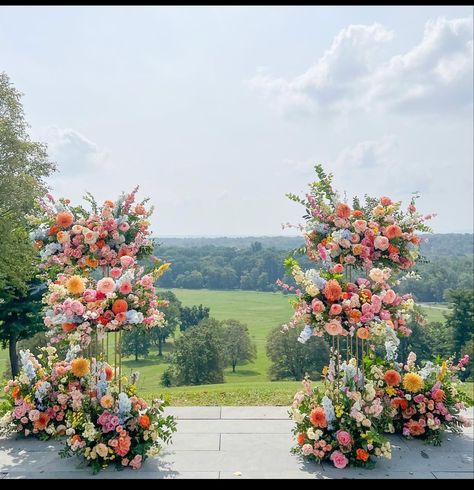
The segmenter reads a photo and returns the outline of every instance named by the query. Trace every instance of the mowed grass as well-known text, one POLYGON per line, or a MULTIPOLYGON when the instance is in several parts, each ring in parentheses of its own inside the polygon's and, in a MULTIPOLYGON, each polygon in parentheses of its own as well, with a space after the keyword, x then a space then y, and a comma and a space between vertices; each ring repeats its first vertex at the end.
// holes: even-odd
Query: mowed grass
POLYGON ((445 314, 449 313, 450 309, 449 304, 445 303, 421 303, 422 309, 427 318, 428 322, 437 322, 442 323, 446 322, 445 314))

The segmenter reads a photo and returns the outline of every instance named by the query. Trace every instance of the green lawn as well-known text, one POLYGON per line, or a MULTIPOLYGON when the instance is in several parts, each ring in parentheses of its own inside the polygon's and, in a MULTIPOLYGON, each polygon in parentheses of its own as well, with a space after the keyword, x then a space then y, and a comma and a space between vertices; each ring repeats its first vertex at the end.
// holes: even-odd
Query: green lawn
POLYGON ((449 304, 445 303, 422 303, 422 308, 429 322, 437 322, 443 323, 447 320, 444 315, 449 312, 449 304))

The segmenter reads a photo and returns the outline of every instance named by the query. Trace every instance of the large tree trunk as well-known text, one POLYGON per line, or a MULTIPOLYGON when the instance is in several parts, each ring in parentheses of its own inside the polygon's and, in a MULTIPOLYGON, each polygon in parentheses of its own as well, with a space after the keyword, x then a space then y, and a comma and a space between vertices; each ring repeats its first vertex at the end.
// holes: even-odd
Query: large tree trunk
POLYGON ((161 337, 159 337, 158 342, 158 355, 161 356, 162 356, 162 345, 163 341, 161 337))
POLYGON ((233 362, 232 365, 232 372, 235 373, 236 363, 233 362))
POLYGON ((12 373, 12 377, 18 376, 19 372, 18 358, 17 349, 17 338, 14 332, 11 330, 9 337, 9 350, 10 364, 12 373))

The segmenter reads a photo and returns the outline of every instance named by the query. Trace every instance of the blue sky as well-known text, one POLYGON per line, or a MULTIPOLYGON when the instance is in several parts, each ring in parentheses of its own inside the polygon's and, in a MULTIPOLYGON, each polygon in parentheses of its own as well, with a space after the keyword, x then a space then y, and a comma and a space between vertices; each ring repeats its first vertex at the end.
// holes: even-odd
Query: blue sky
POLYGON ((105 200, 140 183, 142 196, 149 195, 156 209, 152 224, 156 235, 240 235, 281 234, 281 222, 298 222, 302 210, 284 197, 285 192, 302 192, 312 177, 312 164, 322 162, 335 173, 335 185, 349 195, 369 193, 407 200, 412 191, 421 191, 420 210, 439 213, 432 224, 437 232, 472 232, 473 170, 473 9, 469 7, 223 7, 219 8, 105 7, 0 7, 0 69, 7 72, 18 89, 25 93, 24 104, 34 137, 46 142, 61 171, 50 180, 54 194, 79 199, 86 189, 105 200))

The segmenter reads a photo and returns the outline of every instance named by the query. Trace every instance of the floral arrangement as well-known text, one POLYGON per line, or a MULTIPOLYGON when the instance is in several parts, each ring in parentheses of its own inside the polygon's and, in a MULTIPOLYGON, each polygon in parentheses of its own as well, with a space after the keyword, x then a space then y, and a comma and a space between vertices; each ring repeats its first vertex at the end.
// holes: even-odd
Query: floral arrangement
POLYGON ((358 198, 354 199, 352 206, 343 201, 340 196, 332 187, 332 174, 326 174, 321 165, 316 165, 315 168, 319 181, 310 184, 310 190, 305 199, 293 194, 288 194, 289 198, 304 205, 307 211, 304 217, 306 223, 303 229, 307 255, 311 261, 332 260, 339 263, 353 265, 357 268, 390 267, 395 270, 411 268, 420 256, 419 247, 421 240, 416 231, 427 232, 431 231, 425 222, 435 215, 424 216, 417 211, 414 197, 405 212, 401 210, 401 202, 396 202, 387 196, 379 199, 367 197, 363 205, 358 198))
POLYGON ((153 245, 150 234, 148 217, 152 214, 152 209, 145 209, 146 199, 140 203, 134 204, 138 187, 128 194, 122 194, 116 202, 106 200, 100 208, 90 193, 84 199, 90 203, 92 210, 90 211, 81 206, 72 207, 68 199, 55 200, 49 193, 40 203, 40 212, 38 216, 28 216, 33 229, 29 235, 39 250, 41 261, 40 267, 53 277, 59 272, 73 272, 78 269, 87 271, 102 268, 119 266, 121 256, 131 256, 139 259, 152 253, 153 245))
POLYGON ((293 301, 294 313, 290 322, 283 326, 283 331, 301 324, 305 325, 299 339, 303 343, 312 336, 322 336, 326 334, 330 336, 355 336, 362 340, 383 338, 387 351, 393 353, 399 343, 398 337, 410 336, 411 331, 407 325, 414 303, 409 294, 399 295, 389 286, 388 282, 391 272, 388 268, 381 269, 373 268, 368 272, 368 278, 358 278, 353 282, 344 278, 344 265, 336 264, 326 270, 309 269, 305 273, 294 258, 289 258, 286 263, 298 287, 295 291, 297 298, 293 301))
POLYGON ((54 282, 49 282, 48 292, 42 300, 46 304, 44 322, 49 329, 50 343, 55 344, 64 340, 70 343, 78 343, 84 348, 90 344, 92 332, 97 330, 100 337, 108 331, 128 330, 140 326, 148 329, 162 326, 164 322, 164 313, 160 310, 167 306, 167 302, 158 299, 154 282, 169 268, 169 263, 158 265, 151 273, 143 274, 143 269, 134 267, 135 258, 125 255, 120 258, 121 267, 115 267, 110 270, 110 276, 104 277, 97 281, 89 276, 59 274, 54 282))
POLYGON ((66 445, 60 454, 64 456, 78 455, 84 458, 95 473, 112 462, 122 468, 129 465, 132 469, 138 469, 148 456, 155 456, 159 453, 161 441, 167 442, 175 430, 174 418, 161 416, 167 402, 157 399, 150 405, 136 394, 137 372, 129 383, 124 377, 122 390, 113 381, 114 375, 113 368, 105 362, 78 357, 79 346, 71 346, 64 361, 59 360, 55 347, 47 346, 36 358, 28 351, 20 351, 22 367, 19 377, 8 381, 4 389, 9 409, 0 421, 1 432, 13 432, 26 436, 33 435, 43 440, 67 435, 66 445))
POLYGON ((465 356, 456 364, 452 358, 434 363, 429 360, 421 367, 416 364, 416 356, 413 352, 408 355, 406 363, 392 364, 374 361, 370 359, 366 360, 368 374, 374 383, 384 404, 392 408, 392 423, 395 431, 408 438, 415 438, 424 439, 436 445, 441 444, 442 433, 447 430, 454 432, 460 432, 462 428, 470 426, 469 421, 459 413, 474 402, 460 389, 461 383, 457 375, 469 361, 469 356, 465 356))
POLYGON ((372 381, 364 381, 356 360, 352 358, 349 362, 345 361, 340 365, 341 369, 337 373, 337 366, 333 361, 327 370, 323 389, 314 388, 308 378, 303 381, 303 390, 296 393, 289 415, 295 423, 294 433, 297 444, 293 451, 307 459, 320 462, 329 461, 337 468, 342 469, 349 465, 356 466, 369 467, 374 464, 374 457, 391 458, 391 445, 379 428, 388 425, 390 418, 390 411, 376 395, 376 391, 372 381))
MULTIPOLYGON (((65 435, 70 412, 76 410, 81 406, 84 395, 91 387, 91 364, 89 360, 75 357, 79 349, 72 348, 68 352, 65 360, 60 361, 55 347, 49 346, 41 349, 41 353, 36 357, 27 350, 20 352, 21 368, 20 374, 14 379, 8 381, 4 388, 8 410, 2 419, 0 426, 5 432, 15 432, 25 436, 34 435, 43 440, 53 437, 65 435)), ((104 372, 107 379, 111 380, 113 376, 112 368, 104 362, 101 368, 104 372)))
POLYGON ((80 410, 72 412, 66 431, 68 436, 65 447, 60 453, 61 457, 80 456, 95 473, 113 463, 118 469, 129 467, 135 470, 140 468, 143 462, 149 457, 153 457, 159 454, 161 447, 160 441, 167 442, 175 430, 175 422, 172 416, 163 417, 162 413, 167 403, 160 399, 154 399, 151 404, 136 395, 135 385, 131 383, 126 385, 120 393, 115 387, 86 396, 80 410))

